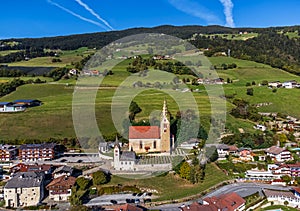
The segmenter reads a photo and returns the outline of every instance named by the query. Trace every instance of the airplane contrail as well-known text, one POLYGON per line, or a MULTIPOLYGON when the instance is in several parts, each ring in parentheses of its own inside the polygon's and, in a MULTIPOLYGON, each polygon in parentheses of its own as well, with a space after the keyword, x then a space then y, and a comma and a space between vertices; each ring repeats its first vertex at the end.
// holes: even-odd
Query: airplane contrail
POLYGON ((169 3, 178 10, 179 10, 192 16, 200 18, 206 21, 210 24, 213 24, 220 23, 220 21, 218 17, 211 11, 198 3, 197 1, 191 0, 168 0, 169 3))
POLYGON ((108 31, 106 27, 102 24, 96 21, 94 21, 90 19, 84 17, 66 8, 61 5, 50 0, 47 0, 50 4, 55 6, 68 13, 82 20, 93 24, 105 29, 107 31, 108 31))
POLYGON ((234 5, 233 4, 231 0, 220 0, 220 1, 222 4, 224 8, 224 12, 226 19, 226 25, 230 27, 235 27, 232 11, 234 5))
POLYGON ((80 0, 75 0, 77 3, 83 7, 94 16, 99 20, 103 22, 110 30, 114 30, 113 26, 112 28, 111 26, 106 20, 102 18, 91 8, 85 3, 80 0))

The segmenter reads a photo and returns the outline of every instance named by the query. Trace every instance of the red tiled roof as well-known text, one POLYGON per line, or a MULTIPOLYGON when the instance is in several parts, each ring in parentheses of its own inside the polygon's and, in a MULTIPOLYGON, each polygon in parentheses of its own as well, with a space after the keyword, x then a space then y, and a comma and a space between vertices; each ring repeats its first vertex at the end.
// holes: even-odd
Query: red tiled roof
POLYGON ((56 187, 60 186, 63 189, 67 187, 71 187, 70 188, 75 184, 76 180, 76 178, 71 176, 64 176, 66 175, 59 177, 54 179, 48 184, 46 188, 49 189, 50 189, 55 186, 56 187))
POLYGON ((195 202, 193 204, 182 207, 181 208, 182 211, 200 211, 198 210, 203 211, 218 211, 218 209, 214 204, 206 205, 200 205, 199 203, 195 202))
POLYGON ((233 211, 235 210, 246 202, 244 199, 234 192, 226 194, 224 194, 218 197, 205 198, 204 201, 205 201, 211 205, 213 204, 220 209, 227 209, 227 211, 233 211))
POLYGON ((143 209, 139 207, 134 206, 129 204, 123 204, 125 205, 114 206, 110 208, 113 208, 108 210, 118 211, 122 210, 123 211, 143 211, 143 209))
POLYGON ((296 188, 292 188, 298 193, 300 193, 300 188, 298 187, 294 187, 296 188))
POLYGON ((230 146, 229 147, 229 151, 238 151, 238 148, 236 146, 232 145, 230 146))
POLYGON ((158 126, 132 126, 130 127, 129 128, 129 139, 159 139, 160 137, 160 131, 158 126))
POLYGON ((265 151, 265 152, 277 155, 283 152, 284 151, 286 150, 284 148, 276 147, 278 146, 273 146, 271 147, 266 150, 265 151))
POLYGON ((22 163, 20 163, 16 165, 11 168, 11 171, 14 172, 44 172, 49 171, 52 167, 52 165, 47 164, 39 165, 33 164, 35 165, 29 165, 22 163))

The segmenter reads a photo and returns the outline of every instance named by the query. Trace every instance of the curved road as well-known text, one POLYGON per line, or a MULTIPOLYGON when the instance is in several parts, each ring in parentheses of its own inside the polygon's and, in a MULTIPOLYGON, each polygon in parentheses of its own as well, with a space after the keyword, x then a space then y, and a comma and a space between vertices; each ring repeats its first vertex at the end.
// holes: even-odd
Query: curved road
MULTIPOLYGON (((261 194, 263 189, 269 189, 281 191, 286 191, 290 190, 290 187, 276 186, 267 184, 251 183, 233 183, 235 184, 230 184, 217 189, 209 193, 203 197, 202 198, 217 196, 228 193, 235 192, 242 197, 245 197, 253 194, 257 192, 261 194)), ((164 211, 177 211, 181 210, 178 207, 182 205, 182 203, 180 204, 171 204, 161 205, 150 209, 158 209, 164 211)), ((191 201, 184 203, 187 205, 193 203, 193 201, 191 201)))

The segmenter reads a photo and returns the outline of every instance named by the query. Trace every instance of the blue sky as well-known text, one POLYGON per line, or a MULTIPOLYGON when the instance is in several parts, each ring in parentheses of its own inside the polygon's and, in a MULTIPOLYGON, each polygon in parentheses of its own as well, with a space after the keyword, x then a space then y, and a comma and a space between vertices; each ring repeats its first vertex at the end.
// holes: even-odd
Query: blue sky
POLYGON ((173 25, 208 25, 215 24, 227 26, 242 27, 260 27, 294 25, 300 25, 300 0, 189 0, 113 0, 107 1, 95 0, 10 0, 1 2, 0 23, 0 38, 38 37, 76 34, 106 31, 113 29, 118 30, 135 27, 149 27, 168 24, 173 25))

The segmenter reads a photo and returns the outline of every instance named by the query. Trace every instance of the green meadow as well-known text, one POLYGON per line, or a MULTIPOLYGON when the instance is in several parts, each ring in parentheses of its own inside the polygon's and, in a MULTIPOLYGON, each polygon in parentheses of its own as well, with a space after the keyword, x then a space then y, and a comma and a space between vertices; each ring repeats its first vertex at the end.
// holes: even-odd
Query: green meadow
MULTIPOLYGON (((30 108, 21 113, 0 113, 0 135, 2 139, 29 138, 37 138, 46 139, 50 137, 62 138, 75 136, 74 125, 72 118, 72 99, 76 82, 73 78, 59 81, 54 83, 49 80, 47 84, 29 84, 18 87, 16 91, 0 99, 1 102, 6 101, 12 101, 18 99, 38 99, 42 101, 43 105, 39 107, 30 108)), ((112 101, 119 98, 118 92, 127 90, 127 94, 122 97, 130 98, 137 102, 143 111, 136 116, 136 120, 143 120, 148 118, 162 109, 163 100, 166 98, 168 102, 168 108, 174 117, 178 111, 180 106, 174 96, 184 97, 188 95, 193 96, 198 106, 201 122, 208 131, 210 122, 211 106, 210 99, 204 86, 186 86, 199 89, 199 92, 185 93, 168 89, 164 89, 146 88, 140 89, 132 87, 132 82, 140 80, 145 82, 146 78, 135 75, 131 75, 126 70, 129 61, 122 61, 119 65, 113 68, 113 75, 106 76, 102 81, 100 88, 90 87, 96 90, 97 94, 93 105, 95 109, 95 116, 100 132, 105 135, 109 135, 116 132, 112 119, 112 101), (136 95, 132 96, 135 91, 139 91, 136 95), (123 81, 127 81, 124 87, 123 81)), ((300 94, 300 89, 278 89, 276 93, 266 87, 258 86, 263 80, 274 81, 296 80, 300 81, 298 77, 281 70, 273 68, 269 66, 249 61, 240 60, 226 57, 211 57, 210 60, 213 65, 219 66, 223 63, 236 63, 238 68, 229 70, 218 70, 218 75, 226 80, 229 77, 234 83, 222 85, 226 95, 235 95, 236 98, 242 98, 248 101, 252 104, 269 102, 271 105, 259 108, 259 111, 270 112, 280 112, 295 116, 300 118, 300 111, 297 105, 300 94), (249 97, 246 93, 246 83, 255 81, 256 85, 251 86, 254 90, 254 95, 249 97)), ((226 125, 232 132, 237 132, 240 127, 246 131, 254 132, 253 123, 246 120, 237 119, 227 114, 226 125)), ((174 78, 161 71, 157 71, 151 70, 148 76, 156 79, 152 82, 159 81, 163 84, 168 84, 167 80, 174 78)), ((73 57, 79 55, 80 58, 88 49, 79 49, 78 51, 66 52, 62 55, 73 57)), ((188 100, 181 100, 183 107, 188 108, 193 102, 188 100)), ((228 101, 227 101, 225 110, 230 111, 234 106, 228 101)), ((0 78, 0 82, 6 82, 10 78, 0 78)), ((219 103, 217 97, 214 102, 219 103)), ((187 78, 188 76, 179 76, 187 78)), ((83 79, 79 78, 79 82, 83 79)), ((93 78, 98 80, 101 78, 93 78)))
POLYGON ((205 172, 206 173, 204 181, 201 183, 196 184, 192 184, 181 178, 177 175, 170 174, 163 176, 153 177, 145 179, 132 179, 124 178, 116 176, 113 176, 108 186, 122 184, 123 186, 130 185, 128 186, 134 185, 145 188, 153 189, 158 191, 157 197, 154 201, 158 201, 173 200, 191 196, 192 195, 197 195, 202 192, 207 190, 212 187, 226 180, 231 179, 222 172, 222 171, 213 164, 207 164, 205 172), (218 175, 217 177, 214 175, 218 175))
MULTIPOLYGON (((59 55, 59 57, 42 57, 33 58, 27 61, 21 61, 17 62, 9 63, 9 66, 14 66, 41 67, 39 66, 48 67, 63 67, 70 64, 81 61, 83 58, 95 52, 95 50, 89 49, 85 47, 83 47, 76 50, 68 51, 54 50, 52 51, 56 51, 59 55), (52 62, 52 58, 56 58, 61 60, 61 62, 52 62)), ((3 52, 8 54, 10 52, 3 51, 3 52)), ((51 51, 48 49, 44 50, 47 51, 51 51)))

